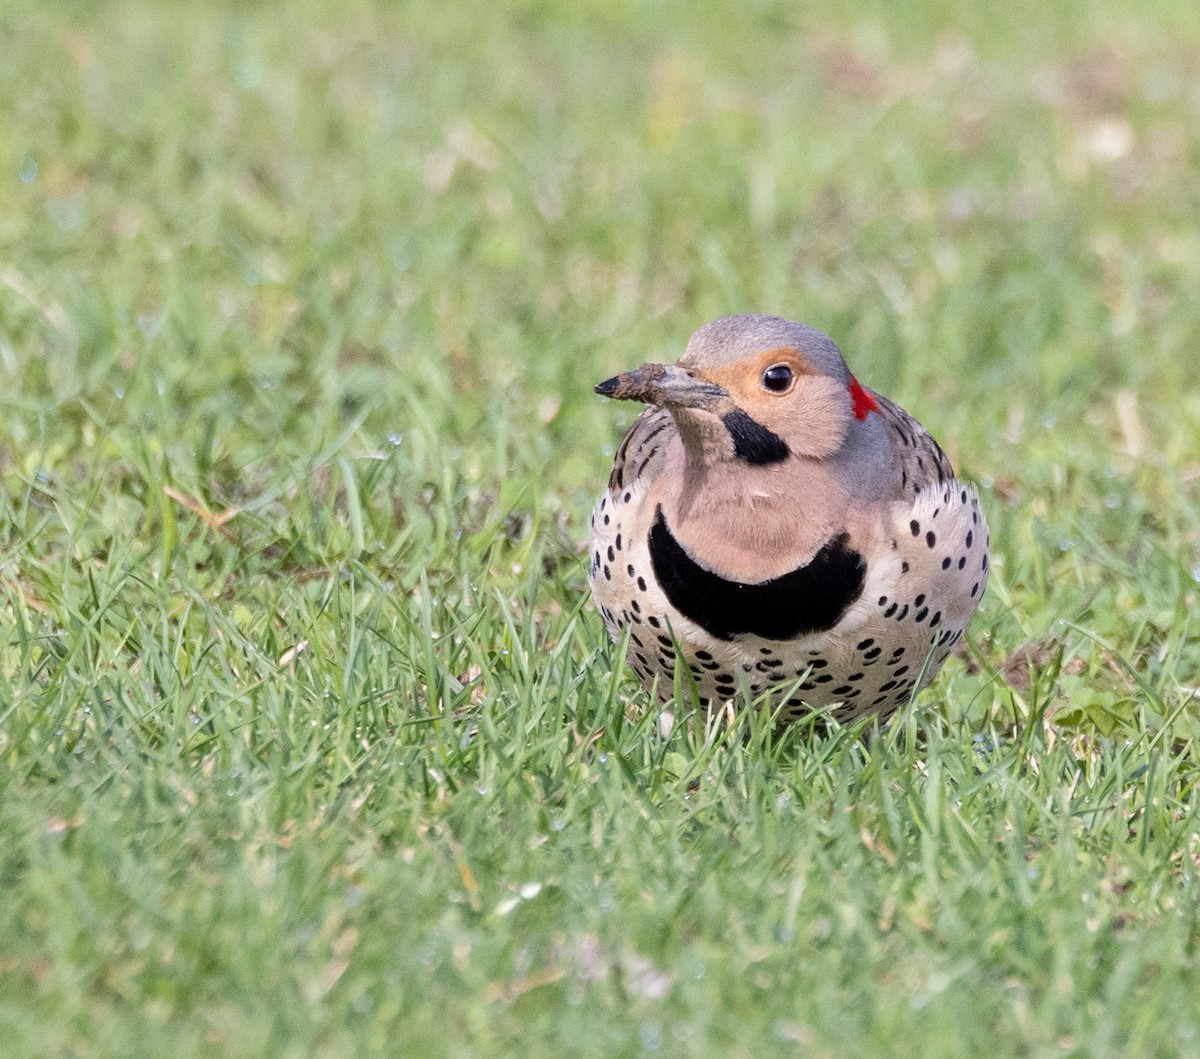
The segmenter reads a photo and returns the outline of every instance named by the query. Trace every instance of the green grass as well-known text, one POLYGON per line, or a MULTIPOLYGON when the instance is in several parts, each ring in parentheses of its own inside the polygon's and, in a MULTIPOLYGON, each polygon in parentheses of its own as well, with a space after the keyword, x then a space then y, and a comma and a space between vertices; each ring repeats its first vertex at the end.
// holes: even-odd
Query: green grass
POLYGON ((1200 1052, 1200 626, 1200 267, 1200 21, 1189 4, 950 5, 669 2, 157 5, 147 2, 0 7, 0 770, 0 1041, 12 1056, 712 1055, 1170 1056, 1200 1052), (677 724, 666 739, 585 597, 586 519, 630 410, 595 398, 593 382, 647 359, 673 358, 700 322, 744 310, 784 312, 830 332, 862 379, 911 408, 982 487, 995 549, 992 584, 964 653, 890 729, 771 732, 761 717, 677 724))

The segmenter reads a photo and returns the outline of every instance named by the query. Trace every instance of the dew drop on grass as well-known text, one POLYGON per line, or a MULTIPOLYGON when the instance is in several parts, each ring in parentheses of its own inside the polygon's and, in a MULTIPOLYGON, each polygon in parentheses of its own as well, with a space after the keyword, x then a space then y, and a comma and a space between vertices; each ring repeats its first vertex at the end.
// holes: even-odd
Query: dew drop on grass
POLYGON ((658 1023, 650 1022, 642 1025, 639 1032, 639 1038, 643 1047, 649 1051, 656 1051, 661 1047, 662 1041, 662 1032, 661 1027, 658 1023))
POLYGON ((1200 563, 1192 568, 1191 573, 1192 578, 1195 582, 1200 583, 1200 563))
POLYGON ((37 161, 31 155, 26 155, 21 160, 18 166, 18 178, 23 184, 28 184, 35 180, 38 175, 39 169, 37 161))
POLYGON ((393 446, 398 446, 402 444, 403 440, 403 435, 395 431, 387 433, 387 437, 388 443, 393 446))

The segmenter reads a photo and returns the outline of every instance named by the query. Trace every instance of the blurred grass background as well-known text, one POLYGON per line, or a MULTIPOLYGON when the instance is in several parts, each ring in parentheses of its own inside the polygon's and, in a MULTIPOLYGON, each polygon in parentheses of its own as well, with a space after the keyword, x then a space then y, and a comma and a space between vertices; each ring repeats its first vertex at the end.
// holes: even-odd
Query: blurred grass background
POLYGON ((1200 14, 1192 5, 859 3, 710 2, 157 4, 141 1, 0 7, 0 802, 0 1030, 18 1055, 702 1054, 1179 1055, 1197 1047, 1196 736, 1200 646, 1192 616, 1200 569, 1200 269, 1200 14), (681 726, 663 740, 588 604, 579 547, 628 410, 594 398, 593 382, 646 359, 674 359, 696 325, 732 311, 777 311, 830 332, 860 378, 913 410, 984 491, 997 561, 971 643, 905 722, 876 737, 681 726))

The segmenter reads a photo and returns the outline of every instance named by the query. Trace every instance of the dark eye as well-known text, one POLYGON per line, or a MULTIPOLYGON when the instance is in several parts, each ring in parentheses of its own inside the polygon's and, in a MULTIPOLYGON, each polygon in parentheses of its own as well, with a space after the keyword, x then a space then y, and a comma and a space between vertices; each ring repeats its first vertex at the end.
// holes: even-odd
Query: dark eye
POLYGON ((765 388, 776 393, 781 393, 785 391, 791 386, 793 379, 793 373, 791 368, 783 363, 769 367, 765 370, 762 377, 762 382, 765 388))

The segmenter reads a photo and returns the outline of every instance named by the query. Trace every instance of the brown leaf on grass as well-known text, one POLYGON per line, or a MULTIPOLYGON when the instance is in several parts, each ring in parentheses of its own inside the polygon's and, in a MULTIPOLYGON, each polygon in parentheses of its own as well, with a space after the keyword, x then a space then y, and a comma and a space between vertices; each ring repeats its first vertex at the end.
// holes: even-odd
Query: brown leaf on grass
MULTIPOLYGON (((1044 640, 1027 644, 1013 652, 1003 664, 1000 670, 1000 676, 1009 687, 1019 691, 1025 691, 1030 688, 1032 681, 1032 670, 1043 668, 1051 663, 1060 647, 1054 640, 1044 640)), ((1070 660, 1063 665, 1061 672, 1067 675, 1079 675, 1085 670, 1086 664, 1083 659, 1078 657, 1070 660)))
POLYGON ((278 664, 281 668, 290 664, 297 656, 305 651, 309 648, 310 644, 308 640, 304 639, 286 650, 279 657, 278 664))
POLYGON ((483 995, 486 1003, 493 1003, 501 1000, 510 1002, 535 989, 556 983, 566 976, 566 970, 556 967, 547 967, 533 972, 510 983, 493 982, 486 986, 483 995))
POLYGON ((198 500, 189 497, 170 486, 163 486, 164 494, 186 509, 199 517, 210 529, 220 533, 232 542, 235 538, 226 524, 240 513, 241 508, 229 508, 217 513, 211 512, 198 500))
POLYGON ((83 819, 81 815, 77 815, 69 819, 58 817, 51 817, 46 820, 46 830, 48 834, 55 836, 61 836, 66 834, 78 827, 83 823, 83 819))

